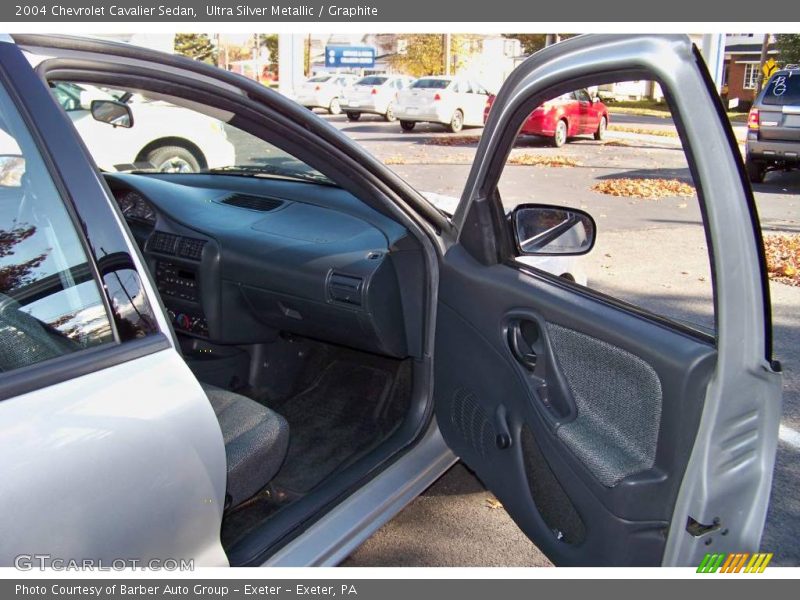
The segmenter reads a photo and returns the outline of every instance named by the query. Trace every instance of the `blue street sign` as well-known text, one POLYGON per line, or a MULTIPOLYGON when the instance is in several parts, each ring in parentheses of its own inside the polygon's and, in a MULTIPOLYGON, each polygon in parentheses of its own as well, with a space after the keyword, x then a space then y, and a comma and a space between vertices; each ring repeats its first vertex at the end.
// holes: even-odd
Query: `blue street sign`
POLYGON ((375 66, 375 58, 376 52, 374 47, 370 46, 325 46, 325 63, 326 67, 346 67, 371 68, 375 66))

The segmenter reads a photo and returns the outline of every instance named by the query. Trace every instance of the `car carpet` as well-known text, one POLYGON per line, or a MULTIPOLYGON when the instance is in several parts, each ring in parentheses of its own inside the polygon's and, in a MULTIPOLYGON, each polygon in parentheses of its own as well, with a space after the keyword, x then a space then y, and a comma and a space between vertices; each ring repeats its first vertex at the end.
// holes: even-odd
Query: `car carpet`
POLYGON ((389 371, 344 360, 335 360, 326 367, 312 386, 294 397, 275 403, 271 407, 288 421, 290 432, 289 448, 284 466, 272 482, 275 487, 287 493, 300 495, 307 492, 350 459, 372 445, 377 437, 382 435, 381 418, 392 389, 394 374, 389 371))

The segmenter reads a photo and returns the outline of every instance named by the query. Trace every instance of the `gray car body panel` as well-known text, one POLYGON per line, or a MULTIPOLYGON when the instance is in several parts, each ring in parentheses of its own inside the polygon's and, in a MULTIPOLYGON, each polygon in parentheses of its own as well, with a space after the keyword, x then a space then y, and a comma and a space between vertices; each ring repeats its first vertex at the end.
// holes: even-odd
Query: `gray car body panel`
MULTIPOLYGON (((163 312, 156 310, 156 319, 167 343, 167 349, 32 391, 0 402, 0 451, 5 465, 0 504, 5 526, 0 544, 0 565, 13 565, 16 555, 46 553, 54 559, 93 559, 108 562, 118 559, 194 559, 196 566, 223 566, 229 564, 219 539, 226 484, 225 453, 221 430, 207 397, 174 346, 174 339, 163 312)), ((119 227, 127 232, 98 172, 87 163, 88 177, 82 178, 83 191, 103 201, 119 227)), ((134 241, 126 233, 125 238, 146 295, 158 306, 158 297, 134 241)), ((38 110, 59 110, 55 104, 38 110)))
POLYGON ((532 108, 551 95, 594 84, 627 79, 657 79, 670 99, 706 211, 706 224, 715 277, 718 362, 706 395, 703 415, 672 518, 663 562, 664 566, 697 565, 709 548, 716 552, 750 552, 758 550, 769 498, 781 410, 781 378, 768 361, 769 347, 768 297, 758 245, 760 238, 752 199, 742 174, 741 160, 734 154, 728 125, 724 127, 689 37, 680 35, 589 35, 568 40, 534 55, 512 73, 496 98, 453 223, 462 230, 471 202, 491 196, 521 124, 532 108), (689 517, 711 529, 697 537, 686 531, 689 517))

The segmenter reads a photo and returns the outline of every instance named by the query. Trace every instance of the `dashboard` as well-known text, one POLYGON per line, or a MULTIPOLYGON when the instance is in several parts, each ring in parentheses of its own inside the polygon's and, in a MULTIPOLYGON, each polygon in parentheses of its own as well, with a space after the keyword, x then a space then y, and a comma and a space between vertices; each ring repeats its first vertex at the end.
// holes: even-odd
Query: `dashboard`
POLYGON ((424 284, 420 275, 424 264, 420 248, 404 227, 364 203, 345 190, 335 187, 286 180, 206 174, 104 174, 122 213, 140 247, 176 332, 220 344, 264 344, 287 332, 391 356, 402 357, 420 354, 424 284))

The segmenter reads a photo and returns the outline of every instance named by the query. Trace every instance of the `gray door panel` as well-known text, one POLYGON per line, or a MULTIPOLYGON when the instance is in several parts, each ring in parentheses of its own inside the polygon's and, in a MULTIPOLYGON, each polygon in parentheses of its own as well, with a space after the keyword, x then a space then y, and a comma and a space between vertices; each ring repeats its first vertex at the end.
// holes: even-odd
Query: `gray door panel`
POLYGON ((780 410, 780 377, 771 358, 771 322, 758 219, 735 140, 699 54, 686 36, 598 35, 577 37, 539 52, 513 72, 496 98, 459 206, 453 219, 461 237, 443 258, 437 322, 435 403, 439 425, 448 443, 500 499, 523 531, 558 564, 697 565, 710 544, 716 552, 757 550, 770 489, 780 410), (640 78, 658 81, 670 102, 703 209, 715 283, 716 335, 702 334, 515 263, 511 229, 499 208, 496 186, 519 129, 529 113, 545 99, 586 86, 640 78))
POLYGON ((713 345, 621 311, 589 297, 572 298, 572 290, 555 285, 545 275, 522 274, 510 266, 484 267, 457 246, 444 259, 437 330, 435 387, 437 420, 449 444, 498 496, 523 530, 558 564, 658 564, 663 554, 666 532, 700 416, 705 390, 716 356, 713 345), (519 321, 528 323, 527 341, 538 357, 533 371, 519 361, 509 337, 519 321))

